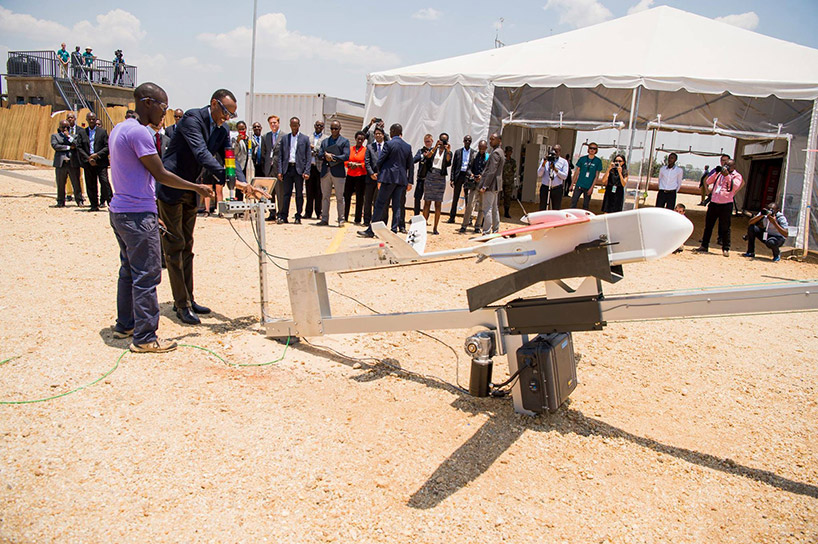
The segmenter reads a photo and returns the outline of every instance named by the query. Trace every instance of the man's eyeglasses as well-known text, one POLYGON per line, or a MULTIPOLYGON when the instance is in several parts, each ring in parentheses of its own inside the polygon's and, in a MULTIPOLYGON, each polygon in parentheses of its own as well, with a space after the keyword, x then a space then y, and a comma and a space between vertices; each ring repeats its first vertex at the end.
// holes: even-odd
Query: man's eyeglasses
POLYGON ((237 113, 233 113, 229 111, 219 99, 216 99, 216 101, 219 105, 221 108, 223 112, 229 119, 233 119, 237 117, 237 113))
POLYGON ((590 150, 588 151, 598 151, 598 148, 594 147, 592 147, 588 149, 590 150))
POLYGON ((142 101, 150 101, 158 104, 162 109, 163 113, 167 111, 168 107, 167 103, 160 102, 150 97, 145 97, 139 100, 142 101))

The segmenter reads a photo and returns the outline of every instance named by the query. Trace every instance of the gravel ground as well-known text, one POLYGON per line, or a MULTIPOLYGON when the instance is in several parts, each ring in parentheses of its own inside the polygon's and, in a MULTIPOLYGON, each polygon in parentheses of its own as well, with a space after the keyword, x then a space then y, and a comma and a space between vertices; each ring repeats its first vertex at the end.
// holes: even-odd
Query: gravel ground
MULTIPOLYGON (((449 384, 468 381, 463 330, 433 332, 447 346, 413 332, 315 338, 288 348, 281 361, 264 367, 233 367, 189 346, 165 355, 124 355, 116 371, 91 388, 45 403, 0 406, 0 542, 725 542, 814 542, 818 540, 818 313, 611 324, 603 332, 575 333, 579 384, 569 404, 553 415, 530 417, 514 414, 510 399, 475 399, 449 384), (326 347, 369 360, 356 361, 325 351, 326 347)), ((105 213, 53 208, 53 196, 24 196, 52 192, 52 170, 27 169, 24 179, 0 172, 0 217, 6 226, 0 263, 0 359, 19 356, 0 367, 0 400, 34 399, 61 393, 94 380, 112 368, 128 342, 112 339, 118 250, 105 213)), ((174 318, 168 280, 159 286, 161 336, 214 350, 232 364, 264 363, 281 357, 284 347, 259 333, 257 259, 221 218, 203 218, 196 225, 197 300, 215 309, 198 327, 184 326, 174 318)), ((466 307, 465 288, 508 271, 495 263, 464 261, 329 277, 330 286, 383 312, 466 307)), ((681 253, 656 262, 626 266, 626 280, 606 288, 607 294, 817 278, 816 264, 739 258, 746 219, 734 220, 732 257, 681 253)), ((340 235, 343 249, 362 245, 354 229, 320 228, 304 225, 268 225, 269 251, 293 257, 322 253, 340 235)), ((283 271, 271 272, 273 315, 290 315, 283 271)), ((444 223, 440 237, 430 237, 429 250, 456 247, 465 240, 444 223)), ((330 294, 335 315, 369 312, 349 299, 330 294)), ((703 214, 694 197, 685 197, 697 228, 687 249, 701 236, 703 214)), ((249 223, 236 221, 238 232, 252 241, 249 223)), ((498 363, 494 375, 507 374, 498 363)))

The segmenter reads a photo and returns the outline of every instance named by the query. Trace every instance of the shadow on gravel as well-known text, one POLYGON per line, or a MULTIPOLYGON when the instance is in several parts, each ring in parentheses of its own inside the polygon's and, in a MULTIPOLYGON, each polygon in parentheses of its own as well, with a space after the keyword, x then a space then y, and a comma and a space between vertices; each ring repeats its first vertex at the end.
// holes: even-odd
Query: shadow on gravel
MULTIPOLYGON (((511 407, 508 403, 508 409, 494 415, 468 440, 440 465, 419 490, 410 497, 408 504, 411 508, 424 509, 433 508, 485 472, 525 431, 551 432, 627 440, 637 445, 702 467, 761 482, 786 492, 818 498, 818 486, 792 480, 769 471, 742 465, 730 459, 666 444, 650 438, 638 436, 599 420, 585 416, 582 412, 564 407, 554 414, 547 414, 521 421, 511 414, 511 407)), ((454 406, 462 409, 458 404, 467 397, 455 401, 454 406)), ((473 406, 467 406, 470 412, 473 406)), ((496 407, 496 401, 491 403, 496 407)))

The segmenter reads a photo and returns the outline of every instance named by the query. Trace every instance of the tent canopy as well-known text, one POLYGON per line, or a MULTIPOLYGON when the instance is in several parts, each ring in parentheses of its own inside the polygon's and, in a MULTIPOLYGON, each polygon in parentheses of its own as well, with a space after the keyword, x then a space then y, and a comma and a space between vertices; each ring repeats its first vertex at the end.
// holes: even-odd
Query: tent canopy
POLYGON ((370 74, 367 81, 373 85, 399 84, 404 85, 447 85, 480 86, 491 82, 497 86, 516 86, 590 88, 601 85, 607 88, 631 89, 641 85, 646 89, 671 92, 683 89, 693 93, 719 94, 725 92, 741 96, 762 97, 771 95, 792 99, 813 99, 818 97, 818 50, 763 35, 708 18, 666 6, 660 7, 565 33, 506 47, 370 74))

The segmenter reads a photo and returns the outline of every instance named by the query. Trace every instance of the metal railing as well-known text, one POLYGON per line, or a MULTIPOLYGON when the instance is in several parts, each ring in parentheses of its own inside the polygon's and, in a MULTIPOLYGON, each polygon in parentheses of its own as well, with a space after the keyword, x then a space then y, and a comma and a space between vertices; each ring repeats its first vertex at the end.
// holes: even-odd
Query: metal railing
POLYGON ((90 66, 85 66, 85 59, 72 52, 67 64, 64 66, 54 51, 8 51, 7 70, 8 77, 20 76, 31 77, 68 77, 84 80, 83 71, 87 74, 87 78, 94 83, 132 88, 137 85, 137 66, 122 64, 118 67, 111 61, 98 58, 94 60, 90 66))

